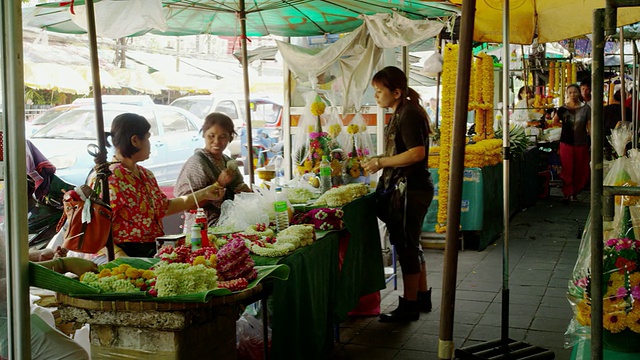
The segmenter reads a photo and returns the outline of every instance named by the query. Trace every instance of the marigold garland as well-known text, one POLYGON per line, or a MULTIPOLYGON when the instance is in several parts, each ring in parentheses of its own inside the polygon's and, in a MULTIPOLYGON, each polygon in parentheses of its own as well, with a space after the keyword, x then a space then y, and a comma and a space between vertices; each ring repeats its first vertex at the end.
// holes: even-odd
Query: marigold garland
POLYGON ((482 53, 475 60, 475 69, 476 87, 474 91, 475 126, 476 134, 472 139, 476 142, 494 137, 493 126, 493 89, 494 85, 493 62, 492 56, 482 53))
POLYGON ((442 107, 441 111, 442 117, 440 128, 440 149, 439 164, 438 201, 437 222, 435 226, 436 232, 443 234, 446 230, 448 199, 450 155, 452 136, 453 112, 455 97, 456 80, 458 56, 458 45, 448 43, 445 47, 443 56, 444 60, 442 78, 442 107))

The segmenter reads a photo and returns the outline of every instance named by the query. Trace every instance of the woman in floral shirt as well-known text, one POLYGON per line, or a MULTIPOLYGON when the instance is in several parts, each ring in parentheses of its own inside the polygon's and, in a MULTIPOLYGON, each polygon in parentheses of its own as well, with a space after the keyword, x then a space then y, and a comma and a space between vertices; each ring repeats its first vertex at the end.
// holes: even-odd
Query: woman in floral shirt
MULTIPOLYGON (((109 178, 110 201, 113 212, 112 235, 115 244, 129 256, 140 257, 150 257, 154 255, 156 250, 156 238, 164 235, 162 219, 165 216, 197 208, 192 194, 169 199, 161 190, 152 172, 136 163, 149 159, 150 151, 150 123, 142 116, 130 113, 126 113, 117 116, 113 121, 110 133, 106 134, 111 137, 116 150, 115 157, 116 163, 111 166, 112 174, 109 178)), ((196 200, 200 204, 220 200, 224 195, 224 188, 214 184, 194 192, 196 200)))

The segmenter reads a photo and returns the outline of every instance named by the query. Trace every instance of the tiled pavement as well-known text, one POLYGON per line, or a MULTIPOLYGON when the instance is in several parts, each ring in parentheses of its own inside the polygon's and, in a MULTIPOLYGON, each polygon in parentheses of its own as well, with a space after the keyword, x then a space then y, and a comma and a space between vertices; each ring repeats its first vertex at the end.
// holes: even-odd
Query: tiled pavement
MULTIPOLYGON (((570 359, 571 349, 564 349, 564 333, 572 316, 572 311, 565 295, 569 278, 576 260, 580 241, 578 235, 585 225, 589 209, 589 192, 584 192, 579 197, 581 201, 563 205, 558 195, 539 200, 535 206, 515 214, 511 219, 509 239, 510 297, 509 338, 553 350, 558 360, 570 359)), ((385 324, 378 322, 377 317, 351 318, 340 325, 340 340, 334 347, 330 359, 437 359, 444 254, 442 250, 426 249, 429 286, 433 287, 434 310, 428 314, 422 314, 419 321, 403 324, 385 324)), ((454 346, 458 348, 500 338, 501 330, 502 247, 503 241, 502 237, 483 251, 466 250, 459 253, 455 312, 453 332, 454 346)), ((398 290, 394 291, 391 281, 382 293, 381 309, 384 313, 397 307, 398 296, 402 294, 400 281, 398 290)))

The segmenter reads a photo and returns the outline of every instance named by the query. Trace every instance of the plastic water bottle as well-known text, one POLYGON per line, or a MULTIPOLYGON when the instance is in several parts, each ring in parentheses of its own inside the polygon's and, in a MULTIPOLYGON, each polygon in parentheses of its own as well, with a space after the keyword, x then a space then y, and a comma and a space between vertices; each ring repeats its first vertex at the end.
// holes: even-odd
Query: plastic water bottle
POLYGON ((201 228, 200 224, 194 222, 191 228, 191 233, 190 242, 191 248, 192 250, 196 250, 202 248, 202 241, 201 228))
POLYGON ((322 193, 324 193, 331 188, 332 184, 331 183, 331 166, 327 156, 322 156, 322 158, 319 169, 320 175, 320 188, 322 193))
POLYGON ((285 181, 284 176, 284 160, 282 156, 280 155, 276 155, 278 156, 274 157, 273 162, 275 169, 275 179, 274 181, 276 186, 283 186, 285 181))
POLYGON ((276 221, 276 227, 278 232, 279 232, 289 227, 289 216, 287 200, 285 195, 280 187, 276 187, 275 191, 276 191, 274 206, 276 221))

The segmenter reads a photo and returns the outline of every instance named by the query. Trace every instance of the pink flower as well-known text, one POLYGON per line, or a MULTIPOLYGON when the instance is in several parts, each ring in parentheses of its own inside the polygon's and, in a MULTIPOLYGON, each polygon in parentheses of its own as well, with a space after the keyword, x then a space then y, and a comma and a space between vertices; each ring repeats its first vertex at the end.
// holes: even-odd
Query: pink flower
POLYGON ((321 136, 321 133, 315 132, 311 132, 310 131, 309 136, 312 139, 316 139, 321 136))
POLYGON ((626 297, 627 295, 627 291, 625 287, 620 287, 617 289, 616 296, 618 299, 622 299, 626 297))
POLYGON ((575 281, 575 285, 581 287, 586 288, 589 282, 588 276, 583 278, 579 279, 575 281))
POLYGON ((631 290, 631 294, 632 298, 636 300, 636 301, 640 301, 640 286, 634 286, 631 290))

